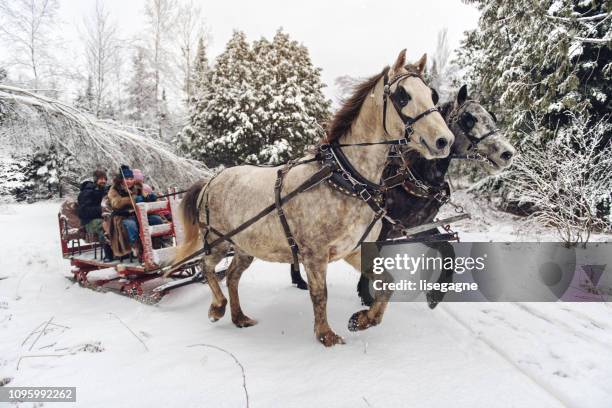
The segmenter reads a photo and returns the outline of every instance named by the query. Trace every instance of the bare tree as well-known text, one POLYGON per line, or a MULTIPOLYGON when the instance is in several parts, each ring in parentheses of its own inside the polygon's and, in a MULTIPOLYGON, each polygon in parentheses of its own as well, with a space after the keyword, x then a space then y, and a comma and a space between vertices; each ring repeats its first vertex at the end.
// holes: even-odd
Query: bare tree
POLYGON ((172 71, 169 60, 171 55, 170 46, 172 38, 172 28, 176 21, 176 15, 177 5, 176 0, 148 0, 145 10, 149 35, 149 40, 147 46, 151 60, 151 64, 154 75, 154 89, 158 120, 159 135, 162 136, 161 111, 161 92, 162 88, 168 88, 167 84, 162 85, 162 81, 171 81, 172 71))
POLYGON ((108 91, 110 79, 116 60, 116 55, 120 48, 119 41, 117 37, 117 26, 111 19, 100 0, 97 0, 94 11, 91 16, 84 21, 85 28, 84 43, 89 75, 92 79, 93 103, 93 112, 96 117, 100 117, 108 91))
POLYGON ((598 207, 612 198, 612 144, 608 138, 612 128, 608 116, 595 123, 589 123, 588 118, 570 114, 571 126, 558 130, 555 138, 549 142, 544 142, 537 136, 539 120, 533 119, 534 132, 527 134, 523 144, 522 153, 518 156, 513 169, 509 176, 510 190, 521 202, 533 205, 534 211, 530 217, 539 224, 555 227, 561 239, 568 244, 588 241, 592 232, 608 228, 612 220, 610 214, 598 214, 598 207))
POLYGON ((12 64, 30 71, 32 80, 32 84, 35 89, 39 89, 41 82, 47 74, 52 63, 49 51, 56 43, 53 39, 53 29, 57 23, 57 13, 59 6, 57 0, 0 0, 0 39, 7 48, 11 50, 13 58, 12 64))
POLYGON ((448 43, 448 31, 446 27, 438 32, 437 39, 436 49, 431 60, 432 64, 430 68, 430 85, 438 91, 442 99, 446 99, 449 95, 451 91, 450 88, 452 80, 452 71, 449 63, 452 52, 448 43))
POLYGON ((198 42, 202 41, 201 46, 207 47, 210 37, 210 31, 204 20, 202 8, 195 1, 191 1, 181 4, 178 9, 176 18, 175 33, 177 44, 180 50, 180 57, 178 60, 178 66, 184 81, 183 88, 185 95, 185 103, 188 104, 193 94, 193 79, 194 61, 197 50, 198 42))

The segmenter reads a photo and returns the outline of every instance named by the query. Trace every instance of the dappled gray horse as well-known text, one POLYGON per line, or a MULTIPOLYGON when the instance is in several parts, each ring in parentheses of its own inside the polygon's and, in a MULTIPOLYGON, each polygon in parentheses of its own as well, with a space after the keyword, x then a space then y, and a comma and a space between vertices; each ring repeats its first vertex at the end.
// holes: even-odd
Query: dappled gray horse
MULTIPOLYGON (((354 169, 344 174, 376 182, 380 180, 387 158, 390 144, 395 143, 401 151, 411 150, 428 160, 447 157, 455 138, 434 106, 431 89, 423 82, 421 76, 426 63, 426 55, 414 64, 406 64, 404 49, 392 66, 357 86, 355 92, 335 115, 329 128, 325 145, 333 147, 334 154, 342 154, 354 169)), ((320 182, 283 205, 282 209, 292 232, 292 237, 299 248, 299 260, 305 268, 314 312, 314 329, 317 339, 327 346, 345 342, 329 327, 326 310, 327 296, 326 277, 327 263, 352 255, 375 217, 368 194, 353 198, 320 182)), ((275 202, 275 185, 279 168, 265 168, 245 165, 226 169, 211 179, 195 185, 183 199, 182 215, 185 227, 186 244, 179 249, 176 259, 180 260, 203 246, 202 238, 215 239, 239 227, 266 205, 275 202)), ((201 261, 213 296, 208 314, 211 321, 216 321, 224 315, 227 301, 214 274, 214 267, 225 255, 231 244, 236 253, 227 272, 232 322, 239 327, 253 326, 257 322, 246 316, 241 309, 238 292, 239 279, 255 257, 266 261, 289 263, 293 259, 285 231, 276 215, 269 213, 232 237, 230 242, 225 241, 211 248, 201 261)), ((323 164, 311 154, 302 159, 302 164, 287 168, 282 183, 282 194, 290 193, 322 168, 323 164)), ((386 299, 379 299, 365 314, 365 328, 379 321, 386 306, 386 299)), ((378 236, 381 227, 379 222, 365 234, 369 240, 378 236)))

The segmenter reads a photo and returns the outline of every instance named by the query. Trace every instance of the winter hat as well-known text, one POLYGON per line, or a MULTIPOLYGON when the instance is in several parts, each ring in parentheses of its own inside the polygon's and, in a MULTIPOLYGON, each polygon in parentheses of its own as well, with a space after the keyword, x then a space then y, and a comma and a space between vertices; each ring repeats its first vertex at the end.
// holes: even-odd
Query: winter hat
POLYGON ((105 171, 100 169, 96 169, 93 173, 93 178, 95 182, 101 178, 107 178, 107 175, 105 171))
POLYGON ((126 165, 121 165, 120 172, 120 173, 124 179, 127 178, 133 178, 134 176, 133 171, 126 165))
POLYGON ((133 169, 134 180, 140 182, 144 182, 144 175, 141 170, 137 169, 133 169))

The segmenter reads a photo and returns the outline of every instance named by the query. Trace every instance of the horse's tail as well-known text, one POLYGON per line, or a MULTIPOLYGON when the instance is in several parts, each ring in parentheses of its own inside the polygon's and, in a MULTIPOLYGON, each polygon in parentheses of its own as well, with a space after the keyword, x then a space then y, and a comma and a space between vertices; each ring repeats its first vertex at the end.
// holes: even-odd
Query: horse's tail
POLYGON ((208 180, 202 180, 191 186, 183 198, 181 203, 179 216, 183 227, 184 237, 184 241, 177 249, 174 259, 174 264, 184 259, 200 249, 203 244, 200 237, 199 212, 198 199, 201 191, 208 182, 208 180))

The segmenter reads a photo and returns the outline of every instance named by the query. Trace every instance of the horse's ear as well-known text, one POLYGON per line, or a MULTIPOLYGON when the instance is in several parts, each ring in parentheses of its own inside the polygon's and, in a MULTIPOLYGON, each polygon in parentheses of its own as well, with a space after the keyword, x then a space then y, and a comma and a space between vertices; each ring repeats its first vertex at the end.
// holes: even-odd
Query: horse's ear
POLYGON ((393 65, 393 70, 394 72, 398 72, 404 67, 406 58, 406 49, 403 49, 399 54, 394 64, 393 65))
POLYGON ((415 65, 418 71, 418 73, 422 75, 425 69, 427 61, 427 55, 426 53, 422 55, 422 57, 413 65, 415 65))
POLYGON ((467 85, 463 85, 460 89, 457 96, 457 101, 458 105, 462 105, 468 98, 468 96, 467 85))

